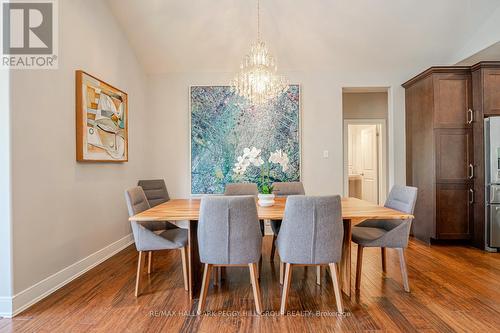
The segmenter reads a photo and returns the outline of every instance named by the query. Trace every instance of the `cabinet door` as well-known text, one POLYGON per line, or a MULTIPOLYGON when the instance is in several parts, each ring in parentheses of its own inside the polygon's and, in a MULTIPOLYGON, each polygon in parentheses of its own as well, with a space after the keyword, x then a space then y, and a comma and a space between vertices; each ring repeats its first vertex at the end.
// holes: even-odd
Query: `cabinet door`
POLYGON ((469 109, 471 109, 472 100, 471 95, 471 78, 470 74, 451 74, 434 74, 433 78, 434 88, 434 128, 457 128, 472 127, 469 122, 471 117, 469 109))
POLYGON ((500 115, 500 69, 483 69, 483 85, 484 107, 484 115, 500 115))
POLYGON ((470 239, 471 235, 471 226, 473 211, 474 193, 470 184, 437 184, 436 189, 436 235, 437 239, 470 239))
POLYGON ((484 191, 485 187, 484 152, 484 141, 483 90, 482 69, 472 71, 473 108, 475 112, 475 120, 473 124, 474 164, 475 168, 474 175, 474 184, 475 198, 473 222, 473 231, 471 239, 474 246, 484 249, 485 241, 485 195, 484 191))
POLYGON ((473 178, 473 156, 472 133, 472 129, 435 129, 435 141, 436 147, 435 151, 436 165, 436 183, 457 182, 461 183, 466 182, 472 182, 473 178))

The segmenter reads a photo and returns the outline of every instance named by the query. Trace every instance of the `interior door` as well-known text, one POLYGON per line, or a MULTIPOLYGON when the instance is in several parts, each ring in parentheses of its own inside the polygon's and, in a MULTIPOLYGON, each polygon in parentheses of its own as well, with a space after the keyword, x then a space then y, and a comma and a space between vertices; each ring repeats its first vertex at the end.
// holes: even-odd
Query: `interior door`
POLYGON ((360 148, 361 152, 361 164, 362 186, 362 199, 378 204, 378 147, 377 140, 378 138, 376 125, 368 125, 362 129, 360 134, 361 142, 360 148))

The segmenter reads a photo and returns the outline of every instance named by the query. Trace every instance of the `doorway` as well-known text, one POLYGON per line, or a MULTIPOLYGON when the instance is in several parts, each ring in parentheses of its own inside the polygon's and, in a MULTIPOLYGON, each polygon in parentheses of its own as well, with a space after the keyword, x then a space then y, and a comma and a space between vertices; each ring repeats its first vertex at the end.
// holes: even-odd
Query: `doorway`
POLYGON ((348 196, 357 198, 378 204, 381 202, 380 184, 383 180, 380 173, 382 168, 381 161, 381 142, 382 124, 346 121, 347 143, 347 166, 348 170, 347 177, 348 182, 347 186, 348 196))
POLYGON ((344 195, 361 199, 377 204, 383 204, 386 200, 388 175, 387 164, 387 138, 386 127, 388 108, 388 92, 382 88, 376 90, 364 91, 360 89, 343 91, 343 125, 344 173, 344 195))

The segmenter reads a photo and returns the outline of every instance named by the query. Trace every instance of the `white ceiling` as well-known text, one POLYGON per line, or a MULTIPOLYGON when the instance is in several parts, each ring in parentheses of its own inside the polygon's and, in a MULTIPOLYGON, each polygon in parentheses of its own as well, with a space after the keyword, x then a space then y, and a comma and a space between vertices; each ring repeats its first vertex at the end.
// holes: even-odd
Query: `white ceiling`
POLYGON ((498 42, 494 44, 473 55, 466 59, 456 64, 459 65, 466 66, 470 66, 475 64, 481 61, 500 61, 500 42, 498 42))
MULTIPOLYGON (((261 0, 262 36, 279 62, 280 69, 287 71, 316 70, 407 70, 410 74, 432 65, 445 65, 451 58, 474 33, 479 25, 500 5, 499 0, 282 0, 261 0)), ((111 9, 123 29, 146 72, 150 74, 172 72, 233 72, 256 37, 256 13, 255 0, 108 0, 111 9)))

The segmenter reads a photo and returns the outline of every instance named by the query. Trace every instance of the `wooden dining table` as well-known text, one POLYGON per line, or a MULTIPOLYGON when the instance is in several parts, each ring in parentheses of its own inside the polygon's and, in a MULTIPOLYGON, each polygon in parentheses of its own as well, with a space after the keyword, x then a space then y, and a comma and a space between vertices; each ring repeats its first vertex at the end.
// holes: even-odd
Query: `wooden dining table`
MULTIPOLYGON (((201 286, 202 278, 202 264, 199 256, 197 236, 197 228, 198 224, 200 203, 201 199, 197 198, 189 199, 174 199, 149 209, 129 218, 130 221, 167 221, 175 223, 181 221, 189 221, 188 226, 188 256, 189 278, 189 294, 191 299, 198 298, 201 286)), ((356 224, 368 219, 406 219, 413 218, 412 215, 392 209, 380 206, 367 201, 348 197, 350 198, 342 198, 342 214, 344 229, 344 233, 342 255, 340 265, 340 275, 342 288, 343 292, 349 296, 351 295, 351 245, 352 225, 356 224)), ((275 205, 268 207, 262 207, 257 204, 259 220, 279 220, 283 219, 286 201, 285 197, 275 198, 275 205)))

